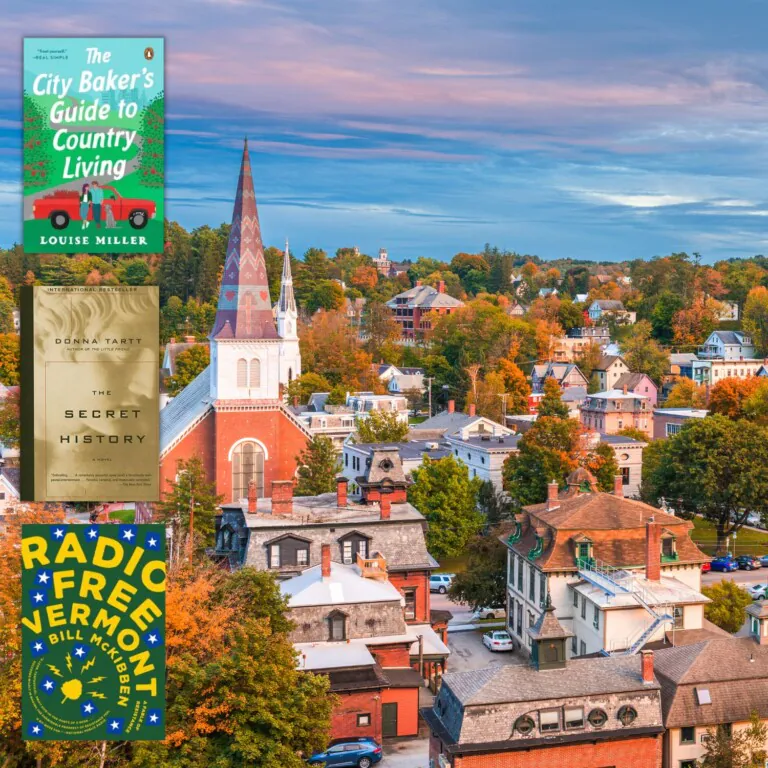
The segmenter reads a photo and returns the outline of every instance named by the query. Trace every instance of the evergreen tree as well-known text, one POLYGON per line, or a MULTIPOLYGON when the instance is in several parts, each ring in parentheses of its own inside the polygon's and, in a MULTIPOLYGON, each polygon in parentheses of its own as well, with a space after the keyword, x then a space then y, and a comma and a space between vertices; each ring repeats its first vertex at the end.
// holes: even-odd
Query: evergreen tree
POLYGON ((141 116, 140 135, 142 139, 138 162, 139 160, 138 175, 144 185, 156 187, 162 187, 165 181, 164 172, 164 137, 165 127, 164 96, 161 92, 142 110, 141 116))
POLYGON ((179 353, 176 359, 176 371, 174 375, 164 379, 170 395, 174 396, 195 379, 210 364, 210 354, 209 347, 204 344, 197 344, 179 353))
POLYGON ((539 417, 553 417, 559 419, 569 419, 569 413, 568 406, 562 402, 562 391, 556 379, 552 377, 548 377, 545 381, 544 386, 544 396, 539 404, 538 411, 539 417))
POLYGON ((295 496, 311 496, 334 491, 336 487, 336 478, 341 466, 338 454, 332 441, 329 437, 318 435, 311 439, 306 447, 296 459, 298 466, 298 475, 299 479, 295 489, 295 496))

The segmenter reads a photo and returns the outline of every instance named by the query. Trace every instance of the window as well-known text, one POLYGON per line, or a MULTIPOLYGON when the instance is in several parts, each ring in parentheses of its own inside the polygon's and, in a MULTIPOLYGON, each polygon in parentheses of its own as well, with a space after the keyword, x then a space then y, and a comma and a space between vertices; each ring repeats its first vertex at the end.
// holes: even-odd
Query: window
POLYGON ((697 768, 698 764, 696 760, 684 760, 679 763, 679 768, 697 768))
POLYGON ((695 737, 695 727, 685 727, 681 728, 680 733, 680 744, 694 744, 696 740, 695 737))
POLYGON ((564 713, 565 727, 567 729, 575 729, 584 727, 584 712, 582 707, 565 707, 564 713))
POLYGON ((584 559, 588 559, 590 555, 590 544, 587 542, 582 542, 578 544, 578 557, 584 559))
POLYGON ((519 592, 523 593, 524 586, 523 583, 523 559, 521 555, 518 559, 518 573, 517 588, 519 592))
POLYGON ((681 430, 681 424, 666 423, 666 437, 672 436, 678 434, 681 430))
POLYGON ((259 360, 254 358, 250 360, 249 385, 252 388, 256 388, 260 387, 260 379, 261 365, 259 360))
POLYGON ((586 645, 584 641, 580 641, 580 651, 579 655, 583 656, 586 655, 586 645))
POLYGON ((345 453, 344 456, 345 467, 349 465, 349 455, 345 453))
POLYGON ((760 632, 759 631, 759 621, 754 617, 750 617, 750 625, 752 634, 759 637, 760 632))
POLYGON ((517 606, 516 627, 516 634, 520 637, 522 637, 522 603, 518 602, 517 606))
POLYGON ((371 725, 371 718, 370 713, 358 713, 357 716, 357 727, 363 727, 371 725))
POLYGON ((630 481, 630 467, 621 467, 622 485, 629 485, 630 481))
POLYGON ((541 733, 548 732, 560 731, 560 715, 559 710, 546 710, 539 713, 540 725, 541 733))
POLYGON ((352 564, 353 560, 352 555, 352 540, 348 540, 343 542, 342 554, 343 564, 352 564))
POLYGON ((617 717, 623 726, 629 726, 637 717, 637 712, 633 707, 626 705, 619 709, 617 717))
POLYGON ((273 544, 270 548, 270 567, 273 568, 280 567, 280 544, 273 544))
POLYGON ((540 588, 539 603, 541 607, 544 607, 546 600, 547 584, 547 580, 546 575, 542 573, 540 576, 540 588))
POLYGON ((535 602, 535 589, 536 585, 535 578, 535 570, 532 564, 529 569, 529 598, 531 602, 535 602))
POLYGON ((593 627, 599 631, 600 625, 600 612, 599 608, 596 603, 593 607, 593 627))
POLYGON ((509 568, 510 586, 515 587, 515 574, 516 558, 515 554, 511 553, 510 552, 509 559, 510 564, 509 568))
POLYGON ((308 549, 296 549, 296 564, 300 566, 304 566, 308 564, 308 549))
MULTIPOLYGON (((532 611, 528 611, 528 626, 529 628, 533 626, 535 622, 535 617, 532 611)), ((532 639, 530 635, 526 633, 527 635, 527 644, 532 647, 532 639)))
POLYGON ((345 639, 346 633, 346 623, 344 614, 338 612, 334 612, 328 616, 329 628, 329 640, 334 641, 340 641, 345 639))
POLYGON ((533 719, 528 714, 520 717, 515 721, 514 730, 523 735, 526 735, 532 732, 535 726, 533 719))
POLYGON ((576 635, 574 634, 571 638, 571 649, 572 655, 576 656, 578 649, 578 639, 576 635))
POLYGON ((416 588, 405 588, 403 591, 405 602, 405 611, 404 616, 406 620, 411 620, 416 618, 416 588))
POLYGON ((241 358, 237 362, 237 387, 242 388, 247 387, 247 361, 241 358))
POLYGON ((674 621, 673 625, 675 629, 682 629, 684 626, 684 612, 682 606, 675 606, 673 611, 674 615, 674 621))
POLYGON ((582 595, 581 606, 581 617, 582 619, 586 619, 586 597, 582 595))
POLYGON ((579 601, 579 594, 574 588, 573 591, 573 605, 574 607, 578 607, 579 601))
POLYGON ((596 708, 591 711, 588 716, 588 720, 591 725, 595 728, 601 728, 607 721, 608 717, 606 712, 602 709, 596 708))
POLYGON ((233 498, 238 500, 247 498, 249 482, 254 481, 256 486, 256 496, 261 498, 264 494, 264 454, 260 446, 252 441, 246 441, 241 443, 234 449, 232 457, 232 478, 233 498))
POLYGON ((670 536, 666 536, 662 538, 661 545, 661 553, 663 557, 673 557, 675 553, 675 542, 674 537, 670 536))

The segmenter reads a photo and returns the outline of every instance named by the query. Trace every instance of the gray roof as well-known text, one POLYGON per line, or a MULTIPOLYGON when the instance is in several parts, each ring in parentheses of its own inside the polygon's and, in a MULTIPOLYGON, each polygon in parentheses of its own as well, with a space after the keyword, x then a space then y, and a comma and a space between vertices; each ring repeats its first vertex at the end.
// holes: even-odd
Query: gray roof
POLYGON ((669 353, 669 360, 671 365, 689 365, 698 359, 696 354, 692 353, 669 353))
POLYGON ((207 367, 160 411, 160 455, 164 454, 193 424, 204 416, 212 407, 212 400, 210 394, 210 367, 207 367))
POLYGON ((422 430, 429 431, 455 431, 465 426, 468 422, 474 418, 462 412, 456 411, 450 414, 447 410, 441 412, 419 424, 410 425, 410 431, 415 434, 422 430))
POLYGON ((20 468, 3 466, 0 470, 0 473, 15 490, 18 495, 20 488, 20 468))
POLYGON ((619 310, 623 311, 625 309, 623 304, 624 303, 618 300, 604 300, 600 299, 593 302, 593 306, 595 304, 603 310, 619 310))
POLYGON ((745 334, 733 331, 723 331, 720 330, 712 332, 711 336, 717 336, 724 345, 742 345, 750 342, 745 341, 745 334))
POLYGON ((562 402, 581 402, 586 399, 588 394, 587 387, 581 386, 571 386, 564 389, 561 394, 561 398, 562 402))
POLYGON ((633 438, 625 436, 612 434, 606 434, 600 433, 600 441, 610 445, 625 445, 627 444, 640 446, 647 444, 633 438))
POLYGON ((621 356, 615 355, 603 355, 594 370, 599 371, 604 371, 608 369, 612 364, 619 360, 626 365, 626 363, 621 356))
POLYGON ((352 447, 369 456, 376 450, 381 448, 394 446, 398 448, 400 456, 402 460, 421 458, 426 453, 432 458, 443 458, 451 453, 450 448, 439 444, 439 448, 429 448, 437 441, 427 440, 415 440, 407 442, 393 444, 391 443, 353 443, 352 447))
POLYGON ((631 392, 646 380, 651 383, 654 389, 658 389, 655 383, 645 374, 637 372, 628 372, 621 375, 616 381, 613 386, 614 389, 623 389, 624 385, 631 392))
POLYGON ((387 302, 387 306, 393 308, 398 306, 397 299, 408 299, 407 307, 434 308, 443 307, 450 308, 463 306, 463 302, 454 298, 448 294, 439 292, 437 289, 431 286, 422 285, 414 287, 397 295, 387 302))
POLYGON ((422 373, 408 374, 403 374, 399 375, 397 374, 393 376, 393 380, 396 381, 401 392, 402 392, 412 389, 416 389, 420 390, 424 389, 424 376, 422 373))
POLYGON ((480 449, 488 451, 500 451, 505 452, 518 450, 518 444, 522 436, 520 433, 495 436, 486 435, 485 437, 478 435, 463 439, 457 434, 452 434, 448 436, 451 441, 463 445, 474 446, 480 449))

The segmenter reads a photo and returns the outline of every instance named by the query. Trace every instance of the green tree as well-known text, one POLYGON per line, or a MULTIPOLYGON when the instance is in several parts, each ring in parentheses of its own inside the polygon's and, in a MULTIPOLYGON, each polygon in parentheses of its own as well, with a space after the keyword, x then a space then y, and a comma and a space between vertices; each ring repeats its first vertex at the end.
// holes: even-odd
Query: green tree
POLYGON ((750 718, 750 724, 748 728, 731 729, 721 725, 707 730, 709 738, 705 743, 705 752, 699 763, 700 768, 763 768, 766 763, 766 751, 765 746, 768 735, 768 729, 762 720, 758 712, 752 711, 750 718))
POLYGON ((302 374, 291 381, 286 388, 286 393, 291 404, 294 398, 298 398, 298 403, 303 405, 307 403, 312 394, 317 393, 330 392, 332 386, 328 380, 322 375, 312 372, 308 372, 302 374))
POLYGON ((168 482, 170 487, 158 508, 160 519, 174 527, 174 539, 177 543, 176 552, 179 557, 183 541, 188 550, 200 550, 212 544, 215 525, 215 516, 224 497, 215 493, 215 483, 208 481, 202 459, 196 455, 187 460, 178 460, 177 465, 176 479, 168 482))
POLYGON ((673 335, 673 329, 672 322, 674 317, 683 307, 683 299, 669 290, 665 290, 658 297, 651 313, 650 318, 653 336, 657 339, 665 343, 670 343, 673 335))
POLYGON ((579 327, 584 325, 584 317, 580 308, 571 301, 566 298, 559 303, 557 320, 560 325, 566 332, 575 327, 579 327))
POLYGON ((18 385, 19 381, 19 367, 20 357, 19 336, 14 333, 0 334, 0 383, 9 386, 18 385))
POLYGON ((539 417, 553 417, 559 419, 569 419, 569 413, 568 406, 562 402, 562 392, 560 386, 555 378, 550 377, 545 380, 544 387, 544 395, 538 406, 538 413, 539 417))
POLYGON ((756 348, 759 355, 764 356, 768 353, 768 289, 762 286, 757 286, 750 290, 745 302, 743 317, 743 329, 751 335, 756 348))
POLYGON ((16 389, 8 392, 4 398, 0 401, 0 444, 9 448, 18 448, 19 444, 19 421, 20 417, 19 402, 19 391, 16 389))
POLYGON ((0 333, 7 333, 14 332, 14 322, 13 311, 16 305, 12 289, 7 279, 0 275, 0 333))
POLYGON ((629 427, 625 427, 615 433, 617 435, 633 439, 644 443, 648 443, 648 435, 641 430, 631 426, 629 427))
POLYGON ((140 144, 138 175, 143 184, 152 187, 162 187, 164 183, 165 156, 164 149, 165 116, 164 95, 161 93, 145 106, 140 116, 141 122, 140 134, 142 139, 140 144))
POLYGON ((379 443, 390 442, 395 443, 407 441, 409 429, 408 423, 401 421, 397 412, 391 411, 371 410, 366 417, 360 417, 356 418, 357 441, 361 443, 379 443))
POLYGON ((311 496, 334 491, 336 487, 336 478, 341 466, 338 454, 331 438, 321 435, 316 435, 308 443, 305 449, 296 457, 299 479, 295 489, 295 496, 311 496))
POLYGON ((468 468, 450 455, 444 458, 435 460, 425 455, 422 465, 412 473, 414 481, 408 491, 408 501, 425 516, 429 524, 427 535, 427 545, 431 554, 437 558, 456 556, 464 552, 468 543, 482 528, 484 518, 477 507, 477 496, 481 483, 480 478, 470 478, 468 468))
POLYGON ((734 421, 719 415, 689 421, 678 434, 665 440, 652 475, 644 477, 644 497, 658 500, 663 497, 679 513, 685 516, 700 515, 713 524, 716 530, 718 552, 723 552, 727 537, 741 528, 751 512, 765 517, 768 512, 768 474, 764 471, 768 462, 768 432, 766 428, 744 420, 734 421))
POLYGON ((631 333, 622 341, 622 356, 632 372, 645 373, 658 385, 669 368, 669 360, 667 352, 651 337, 651 324, 647 321, 640 321, 632 327, 631 333))
POLYGON ((492 528, 484 535, 473 536, 467 547, 468 558, 466 570, 457 574, 449 590, 449 595, 456 601, 468 603, 473 610, 484 607, 500 607, 506 605, 506 588, 507 547, 497 538, 502 531, 497 528, 492 528))
POLYGON ((478 492, 478 507, 484 516, 487 527, 491 527, 496 526, 500 523, 509 521, 513 519, 516 508, 507 494, 503 492, 497 492, 491 481, 484 481, 481 485, 478 492))
POLYGON ((663 407, 670 408, 686 407, 693 408, 706 408, 706 388, 702 385, 696 384, 693 380, 686 378, 682 378, 676 382, 670 391, 663 407))
POLYGON ((593 373, 601 361, 603 354, 599 345, 594 341, 590 341, 589 343, 576 358, 576 362, 580 370, 588 382, 593 378, 593 373))
POLYGON ((304 306, 311 315, 319 309, 328 310, 335 310, 340 309, 344 306, 345 298, 343 289, 338 282, 331 280, 326 280, 316 283, 307 297, 304 306))
POLYGON ((338 384, 332 388, 326 401, 328 405, 336 406, 345 405, 347 396, 347 391, 345 386, 338 384))
POLYGON ((147 262, 139 257, 122 260, 117 271, 119 277, 120 283, 133 286, 139 286, 149 284, 151 275, 151 270, 147 262))
POLYGON ((210 354, 209 347, 205 344, 197 344, 177 354, 176 360, 176 373, 172 376, 165 379, 166 385, 170 394, 175 396, 177 394, 207 368, 210 362, 210 354))
POLYGON ((733 634, 740 630, 746 619, 746 607, 752 603, 752 599, 748 592, 731 580, 726 579, 709 586, 702 586, 702 593, 712 601, 705 606, 705 618, 724 630, 733 634))
POLYGON ((618 464, 616 460, 614 452, 610 445, 601 442, 591 451, 585 456, 581 463, 586 468, 595 476, 599 490, 606 492, 612 492, 614 487, 614 481, 619 472, 618 464))

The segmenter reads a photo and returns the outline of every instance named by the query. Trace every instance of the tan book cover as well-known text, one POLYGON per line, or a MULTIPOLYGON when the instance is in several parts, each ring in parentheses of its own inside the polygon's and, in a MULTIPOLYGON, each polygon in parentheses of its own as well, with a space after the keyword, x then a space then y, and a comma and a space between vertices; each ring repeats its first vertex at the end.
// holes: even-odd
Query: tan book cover
POLYGON ((21 498, 26 501, 158 501, 159 492, 159 292, 156 286, 83 286, 61 287, 34 286, 23 289, 21 301, 21 498))

